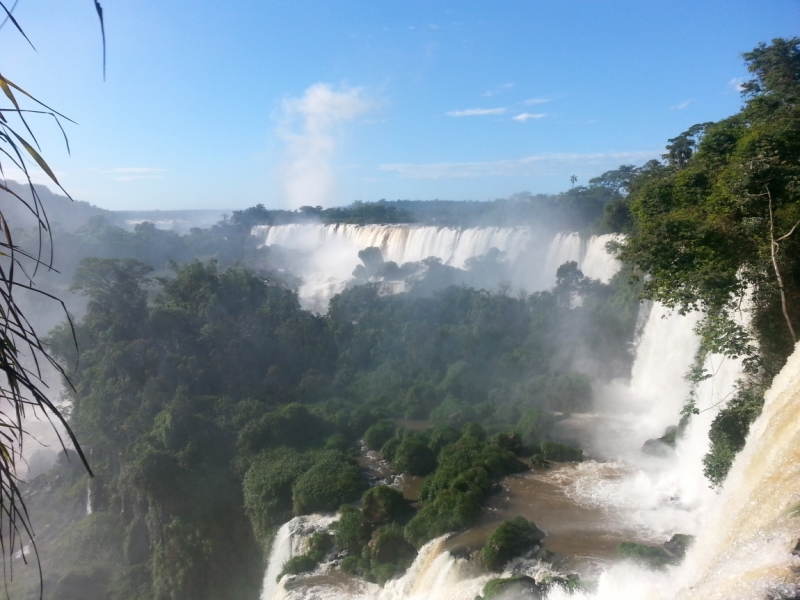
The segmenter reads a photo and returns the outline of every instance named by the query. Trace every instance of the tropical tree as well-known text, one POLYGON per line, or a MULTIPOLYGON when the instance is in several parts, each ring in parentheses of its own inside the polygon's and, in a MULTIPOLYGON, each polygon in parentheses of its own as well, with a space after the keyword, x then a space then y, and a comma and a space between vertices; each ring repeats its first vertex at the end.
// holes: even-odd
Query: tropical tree
MULTIPOLYGON (((0 87, 8 104, 0 108, 0 188, 5 193, 5 198, 23 204, 34 217, 39 234, 37 249, 22 248, 14 242, 10 225, 0 207, 0 369, 2 373, 0 380, 0 550, 8 561, 26 537, 33 543, 33 531, 19 487, 18 466, 23 457, 25 434, 25 421, 29 416, 44 417, 52 423, 62 445, 66 450, 66 441, 61 438, 59 429, 64 431, 91 476, 91 470, 84 454, 64 415, 51 398, 43 378, 43 367, 48 364, 66 378, 64 370, 50 355, 19 302, 20 294, 29 293, 44 295, 59 303, 60 301, 35 286, 34 278, 39 268, 52 269, 54 254, 49 222, 37 190, 32 181, 32 169, 38 167, 63 192, 69 197, 45 159, 31 125, 31 119, 43 116, 52 118, 63 134, 62 120, 70 121, 67 117, 49 107, 0 73, 0 87), (6 185, 5 171, 11 168, 23 174, 28 190, 27 198, 6 185)), ((12 13, 16 3, 10 8, 0 2, 5 18, 0 27, 9 23, 34 47, 12 13)), ((103 28, 102 8, 96 0, 95 6, 103 28)), ((63 136, 69 151, 67 138, 63 136)))
MULTIPOLYGON (((758 341, 760 363, 768 377, 775 374, 797 341, 800 311, 800 37, 788 40, 778 39, 743 56, 754 79, 743 86, 744 108, 737 114, 720 122, 695 125, 669 142, 666 164, 635 180, 628 200, 634 219, 633 231, 622 251, 622 258, 642 267, 650 276, 644 287, 646 296, 684 311, 702 309, 707 315, 702 332, 710 350, 756 359, 756 346, 747 340, 752 337, 733 317, 745 302, 751 307, 752 329, 758 341)), ((752 370, 758 370, 758 359, 748 363, 752 370)))

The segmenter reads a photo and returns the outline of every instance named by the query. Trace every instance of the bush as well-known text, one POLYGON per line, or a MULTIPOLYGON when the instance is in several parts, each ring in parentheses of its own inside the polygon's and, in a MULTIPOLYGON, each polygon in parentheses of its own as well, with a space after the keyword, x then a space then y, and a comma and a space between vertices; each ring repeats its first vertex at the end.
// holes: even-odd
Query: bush
POLYGON ((369 543, 370 553, 370 557, 373 562, 380 564, 390 564, 399 565, 405 568, 413 561, 417 553, 415 548, 405 539, 403 529, 394 523, 375 530, 369 543))
POLYGON ((285 575, 296 575, 298 574, 313 571, 319 562, 307 554, 302 554, 288 559, 284 564, 280 574, 277 576, 276 581, 278 581, 285 575))
POLYGON ((382 420, 367 429, 363 436, 363 440, 368 449, 375 451, 380 450, 384 445, 388 441, 395 435, 396 427, 391 420, 382 420))
POLYGON ((382 447, 380 451, 383 458, 391 463, 394 459, 397 451, 401 443, 401 439, 397 437, 393 437, 386 442, 382 447))
POLYGON ((401 492, 389 486, 381 485, 368 489, 362 497, 362 512, 366 520, 373 525, 383 525, 392 522, 403 522, 413 511, 401 492))
POLYGON ((435 427, 430 434, 430 440, 429 445, 437 455, 445 446, 450 445, 458 441, 461 436, 461 432, 457 429, 449 425, 440 425, 435 427))
POLYGON ((502 571, 503 567, 509 560, 532 550, 540 545, 545 534, 532 523, 520 515, 510 520, 506 521, 496 528, 487 540, 481 552, 481 559, 487 569, 498 572, 502 571))
POLYGON ((333 526, 335 534, 335 541, 340 550, 344 550, 355 556, 360 556, 364 547, 369 540, 372 529, 371 525, 364 517, 361 511, 350 505, 343 505, 340 510, 340 518, 333 526))
POLYGON ((321 511, 332 511, 342 504, 356 499, 364 487, 357 464, 353 460, 338 452, 325 452, 315 464, 298 478, 295 484, 293 492, 293 511, 296 516, 321 511))
POLYGON ((345 436, 341 434, 334 434, 327 438, 324 448, 327 450, 333 450, 345 453, 351 448, 350 444, 345 436))
POLYGON ((749 384, 740 389, 725 407, 721 409, 712 423, 709 433, 711 445, 710 453, 706 454, 703 460, 705 474, 713 486, 719 486, 726 477, 736 455, 744 446, 746 437, 751 424, 760 415, 764 401, 764 386, 749 384))
POLYGON ((308 551, 305 553, 317 562, 321 562, 333 546, 333 537, 327 532, 320 531, 313 534, 308 541, 308 551))
POLYGON ((279 525, 290 518, 292 511, 292 487, 297 479, 312 466, 312 459, 289 448, 281 448, 260 454, 252 463, 244 478, 243 484, 245 508, 253 524, 255 532, 260 539, 265 540, 269 538, 271 528, 279 525))
POLYGON ((436 467, 436 456, 434 452, 426 443, 414 436, 407 436, 402 440, 394 453, 391 461, 394 468, 403 473, 418 476, 426 475, 432 472, 436 467))
POLYGON ((453 395, 448 395, 440 405, 430 413, 430 418, 431 422, 437 425, 450 425, 455 427, 459 427, 476 419, 476 415, 474 410, 471 405, 461 401, 453 395))
POLYGON ((447 489, 438 493, 432 501, 426 503, 413 519, 409 522, 405 529, 406 539, 416 547, 420 547, 429 540, 449 532, 462 530, 475 523, 480 514, 483 495, 471 491, 465 492, 455 489, 447 489))
POLYGON ((527 446, 538 445, 546 436, 548 432, 552 429, 553 419, 549 414, 537 408, 532 408, 523 414, 516 426, 514 428, 514 432, 520 436, 523 444, 527 446))
POLYGON ((546 441, 541 444, 541 454, 546 461, 563 462, 583 462, 583 451, 567 445, 551 441, 546 441))
POLYGON ((677 563, 678 559, 664 548, 656 546, 652 546, 631 542, 622 542, 619 547, 619 555, 623 558, 629 558, 640 564, 653 568, 663 568, 669 565, 677 563))
POLYGON ((481 595, 475 599, 489 600, 502 595, 511 598, 527 599, 528 598, 541 598, 541 592, 539 587, 531 577, 525 576, 502 578, 491 579, 485 584, 481 595))

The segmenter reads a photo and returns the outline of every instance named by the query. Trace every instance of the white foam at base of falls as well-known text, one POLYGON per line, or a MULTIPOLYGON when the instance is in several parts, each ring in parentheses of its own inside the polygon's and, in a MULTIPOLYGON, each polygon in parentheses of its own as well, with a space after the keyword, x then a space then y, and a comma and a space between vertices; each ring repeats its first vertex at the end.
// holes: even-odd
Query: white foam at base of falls
MULTIPOLYGON (((557 268, 566 261, 575 260, 587 276, 606 282, 619 270, 620 263, 606 253, 605 244, 618 238, 614 234, 584 238, 576 233, 560 233, 553 236, 544 236, 529 226, 461 228, 405 225, 292 224, 254 227, 251 234, 261 239, 262 246, 280 246, 300 253, 295 266, 296 273, 304 280, 298 290, 302 306, 324 313, 329 299, 344 289, 354 270, 361 263, 357 252, 369 247, 379 247, 385 261, 393 261, 399 265, 434 257, 451 267, 464 268, 469 259, 483 255, 495 247, 505 254, 503 259, 510 267, 511 284, 532 291, 548 289, 554 285, 557 268)), ((402 290, 402 285, 396 285, 397 290, 402 290)))
POLYGON ((713 419, 732 393, 741 374, 741 362, 716 355, 708 356, 705 366, 712 377, 700 383, 695 390, 697 406, 701 413, 691 417, 684 433, 678 439, 674 452, 665 457, 651 456, 641 451, 646 440, 660 438, 669 426, 676 426, 691 389, 685 377, 694 361, 699 344, 694 328, 699 319, 698 314, 680 315, 659 304, 651 307, 637 350, 630 381, 595 386, 596 409, 602 419, 595 428, 589 447, 591 455, 610 461, 610 465, 586 463, 584 476, 569 484, 575 499, 617 511, 628 526, 639 530, 642 537, 664 542, 674 533, 696 534, 715 495, 703 473, 702 459, 709 449, 708 432, 713 419), (615 471, 615 476, 608 476, 609 467, 615 471))
POLYGON ((325 515, 313 514, 295 518, 282 525, 276 533, 272 543, 261 593, 261 600, 271 600, 276 597, 276 593, 280 588, 277 579, 283 569, 284 564, 292 557, 301 554, 306 550, 305 544, 309 536, 317 531, 326 529, 337 519, 337 515, 325 515))

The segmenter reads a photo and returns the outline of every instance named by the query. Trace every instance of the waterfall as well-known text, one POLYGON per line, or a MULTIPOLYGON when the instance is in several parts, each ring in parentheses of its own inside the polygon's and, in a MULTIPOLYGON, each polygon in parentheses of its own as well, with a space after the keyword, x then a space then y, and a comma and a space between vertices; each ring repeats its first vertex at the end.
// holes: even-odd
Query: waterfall
POLYGON ((291 558, 307 551, 306 544, 309 536, 316 532, 327 529, 337 518, 337 516, 314 514, 294 518, 283 525, 278 530, 272 543, 261 593, 261 600, 273 600, 280 589, 277 579, 283 569, 284 564, 291 558))
POLYGON ((91 480, 87 480, 87 489, 86 512, 86 516, 91 515, 93 511, 92 504, 92 499, 91 480))
POLYGON ((530 227, 480 227, 462 228, 404 225, 292 224, 254 227, 251 233, 259 239, 262 246, 276 246, 294 251, 293 270, 304 279, 298 291, 302 306, 321 312, 325 312, 329 298, 344 289, 354 270, 361 263, 357 252, 369 247, 379 247, 385 261, 392 261, 400 265, 434 257, 451 267, 464 268, 470 258, 484 255, 494 247, 504 253, 503 260, 509 266, 510 284, 533 291, 548 289, 554 285, 557 268, 566 261, 575 260, 587 276, 608 282, 621 265, 605 251, 605 244, 616 239, 615 235, 596 236, 586 239, 575 233, 563 233, 547 236, 530 227))
POLYGON ((736 458, 712 512, 711 517, 687 555, 684 570, 685 583, 677 598, 698 599, 724 598, 732 600, 762 597, 780 585, 795 598, 800 589, 797 574, 792 575, 791 570, 800 567, 800 558, 790 554, 800 536, 800 393, 800 344, 765 395, 763 412, 752 425, 745 447, 736 458))

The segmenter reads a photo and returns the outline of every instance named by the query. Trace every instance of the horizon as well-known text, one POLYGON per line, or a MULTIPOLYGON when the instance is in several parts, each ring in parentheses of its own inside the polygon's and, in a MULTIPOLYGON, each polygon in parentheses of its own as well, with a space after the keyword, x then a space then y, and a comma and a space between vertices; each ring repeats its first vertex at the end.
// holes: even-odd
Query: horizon
POLYGON ((725 118, 741 107, 739 86, 750 77, 740 56, 760 43, 793 35, 800 5, 787 0, 694 3, 617 1, 612 4, 514 2, 498 7, 475 2, 410 2, 403 5, 378 4, 365 11, 361 3, 276 2, 265 5, 240 0, 222 5, 189 6, 148 1, 131 4, 104 2, 108 60, 107 80, 103 82, 100 31, 90 3, 48 4, 30 0, 19 4, 14 14, 39 52, 34 52, 10 26, 0 38, 8 78, 80 124, 66 127, 73 155, 68 157, 58 128, 45 121, 32 123, 48 160, 71 196, 109 210, 240 209, 260 203, 271 209, 293 209, 302 205, 341 206, 388 197, 485 201, 522 192, 557 193, 568 189, 571 175, 578 176, 578 184, 622 164, 640 165, 661 155, 668 140, 697 123, 725 118))

